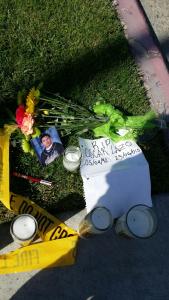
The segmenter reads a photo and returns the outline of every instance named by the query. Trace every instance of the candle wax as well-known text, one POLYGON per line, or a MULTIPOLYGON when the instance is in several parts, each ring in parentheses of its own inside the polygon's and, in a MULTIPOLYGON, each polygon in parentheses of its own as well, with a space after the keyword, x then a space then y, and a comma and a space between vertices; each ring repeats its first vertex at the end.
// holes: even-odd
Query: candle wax
POLYGON ((139 237, 145 237, 151 235, 153 228, 153 220, 152 216, 148 211, 144 210, 135 209, 135 210, 129 212, 127 219, 127 222, 128 226, 132 233, 139 237))
POLYGON ((70 152, 65 155, 65 156, 67 160, 71 162, 75 162, 79 160, 80 156, 78 153, 72 153, 70 152))
POLYGON ((28 216, 21 216, 15 220, 13 224, 13 234, 19 239, 26 239, 24 240, 31 238, 35 232, 36 227, 34 219, 28 216))
POLYGON ((101 230, 107 229, 109 227, 110 223, 110 216, 109 211, 105 210, 107 209, 101 208, 97 208, 99 209, 94 210, 92 214, 92 217, 91 218, 93 223, 95 227, 101 230))

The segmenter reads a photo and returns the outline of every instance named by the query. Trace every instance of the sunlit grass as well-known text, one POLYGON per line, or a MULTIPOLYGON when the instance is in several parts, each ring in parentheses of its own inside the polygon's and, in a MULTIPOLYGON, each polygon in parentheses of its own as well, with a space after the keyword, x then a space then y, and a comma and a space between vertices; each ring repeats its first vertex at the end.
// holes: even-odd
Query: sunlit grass
MULTIPOLYGON (((149 104, 126 40, 121 26, 111 1, 107 0, 78 0, 66 1, 52 0, 46 1, 42 0, 38 1, 33 0, 25 1, 18 0, 8 1, 0 1, 0 66, 0 99, 1 107, 9 106, 14 111, 16 107, 16 96, 19 89, 27 89, 40 82, 44 82, 44 90, 61 93, 59 94, 85 106, 90 106, 97 100, 101 98, 112 103, 128 114, 143 114, 149 109, 149 104)), ((28 196, 45 208, 53 212, 59 210, 80 208, 84 206, 82 183, 79 173, 73 174, 66 171, 62 165, 62 158, 45 168, 41 168, 36 158, 22 152, 19 146, 10 150, 11 169, 37 177, 44 178, 55 182, 52 188, 36 184, 31 184, 22 179, 11 177, 11 187, 13 191, 28 196)), ((157 191, 158 172, 161 172, 164 167, 162 162, 158 170, 152 170, 153 185, 157 191)), ((77 145, 77 139, 72 137, 67 140, 63 140, 64 145, 73 143, 77 145)), ((151 157, 151 167, 154 163, 155 156, 148 152, 147 157, 151 157)), ((2 119, 3 114, 1 109, 2 119)))

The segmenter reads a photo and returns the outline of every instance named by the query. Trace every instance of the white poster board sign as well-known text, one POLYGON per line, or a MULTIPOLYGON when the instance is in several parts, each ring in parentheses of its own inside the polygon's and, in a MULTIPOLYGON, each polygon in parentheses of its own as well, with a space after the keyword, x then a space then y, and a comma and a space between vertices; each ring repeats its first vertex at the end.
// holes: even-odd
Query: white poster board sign
POLYGON ((145 204, 152 207, 151 194, 151 187, 149 171, 149 166, 139 146, 135 142, 130 140, 114 143, 109 139, 104 138, 93 140, 79 138, 79 142, 82 154, 82 157, 80 170, 83 181, 84 193, 86 204, 87 212, 89 212, 96 206, 104 206, 110 209, 113 217, 116 218, 127 212, 128 209, 137 204, 145 204))
POLYGON ((103 172, 107 172, 111 170, 115 170, 134 167, 132 166, 147 164, 147 162, 144 157, 140 148, 135 142, 131 140, 125 141, 121 141, 117 143, 113 143, 110 139, 106 138, 102 138, 93 140, 79 138, 79 142, 82 154, 81 167, 81 176, 90 176, 99 174, 103 172))

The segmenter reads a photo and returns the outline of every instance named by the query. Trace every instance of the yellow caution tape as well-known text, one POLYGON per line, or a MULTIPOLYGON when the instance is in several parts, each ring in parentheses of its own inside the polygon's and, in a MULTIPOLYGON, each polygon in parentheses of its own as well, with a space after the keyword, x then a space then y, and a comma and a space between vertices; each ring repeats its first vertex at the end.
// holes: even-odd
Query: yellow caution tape
POLYGON ((7 126, 3 129, 0 129, 0 198, 2 202, 7 208, 12 210, 18 214, 23 214, 25 213, 33 215, 36 219, 38 223, 39 234, 42 240, 42 242, 32 244, 28 246, 20 248, 7 254, 0 255, 0 274, 4 274, 29 271, 36 269, 41 269, 49 267, 62 266, 74 264, 75 260, 76 248, 78 240, 78 235, 76 231, 70 228, 62 222, 29 199, 13 193, 9 193, 9 141, 11 132, 16 129, 14 126, 7 126))
POLYGON ((58 219, 40 207, 32 201, 25 197, 11 193, 10 196, 10 208, 15 212, 19 214, 25 214, 25 213, 33 215, 36 219, 38 223, 39 234, 44 241, 46 241, 64 238, 69 237, 75 235, 77 235, 77 232, 67 226, 62 222, 58 219))
POLYGON ((46 242, 42 242, 34 244, 24 247, 18 249, 12 252, 6 254, 0 255, 0 274, 5 274, 30 271, 37 269, 42 269, 52 267, 70 265, 74 264, 75 260, 75 253, 77 241, 77 236, 73 236, 65 239, 55 240, 46 242))
POLYGON ((3 202, 5 206, 9 209, 10 209, 9 196, 9 141, 11 133, 16 129, 16 126, 7 126, 7 125, 2 129, 0 129, 0 199, 3 199, 3 202))

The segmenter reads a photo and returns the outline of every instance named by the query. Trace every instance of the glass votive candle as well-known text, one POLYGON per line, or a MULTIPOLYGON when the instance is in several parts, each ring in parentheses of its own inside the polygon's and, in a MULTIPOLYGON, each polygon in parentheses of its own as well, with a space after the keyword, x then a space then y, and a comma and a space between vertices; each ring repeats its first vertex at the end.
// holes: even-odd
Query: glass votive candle
POLYGON ((96 207, 89 213, 84 218, 79 225, 79 229, 78 230, 79 236, 83 237, 87 237, 91 235, 92 234, 102 234, 104 233, 111 228, 113 224, 113 220, 112 216, 110 212, 107 208, 103 207, 96 207))
POLYGON ((116 223, 115 226, 115 232, 119 235, 125 236, 131 238, 148 238, 150 237, 156 232, 157 228, 157 218, 155 213, 153 209, 152 208, 145 205, 140 204, 133 207, 125 214, 118 218, 116 223))
POLYGON ((38 224, 36 220, 32 215, 26 214, 21 214, 23 215, 18 215, 12 222, 10 227, 10 231, 11 235, 13 238, 14 242, 18 243, 23 246, 27 246, 28 245, 32 242, 36 235, 38 231, 38 224))
POLYGON ((80 164, 81 156, 81 152, 79 147, 74 146, 70 146, 66 148, 63 155, 63 164, 64 166, 67 170, 72 172, 77 170, 80 164))

